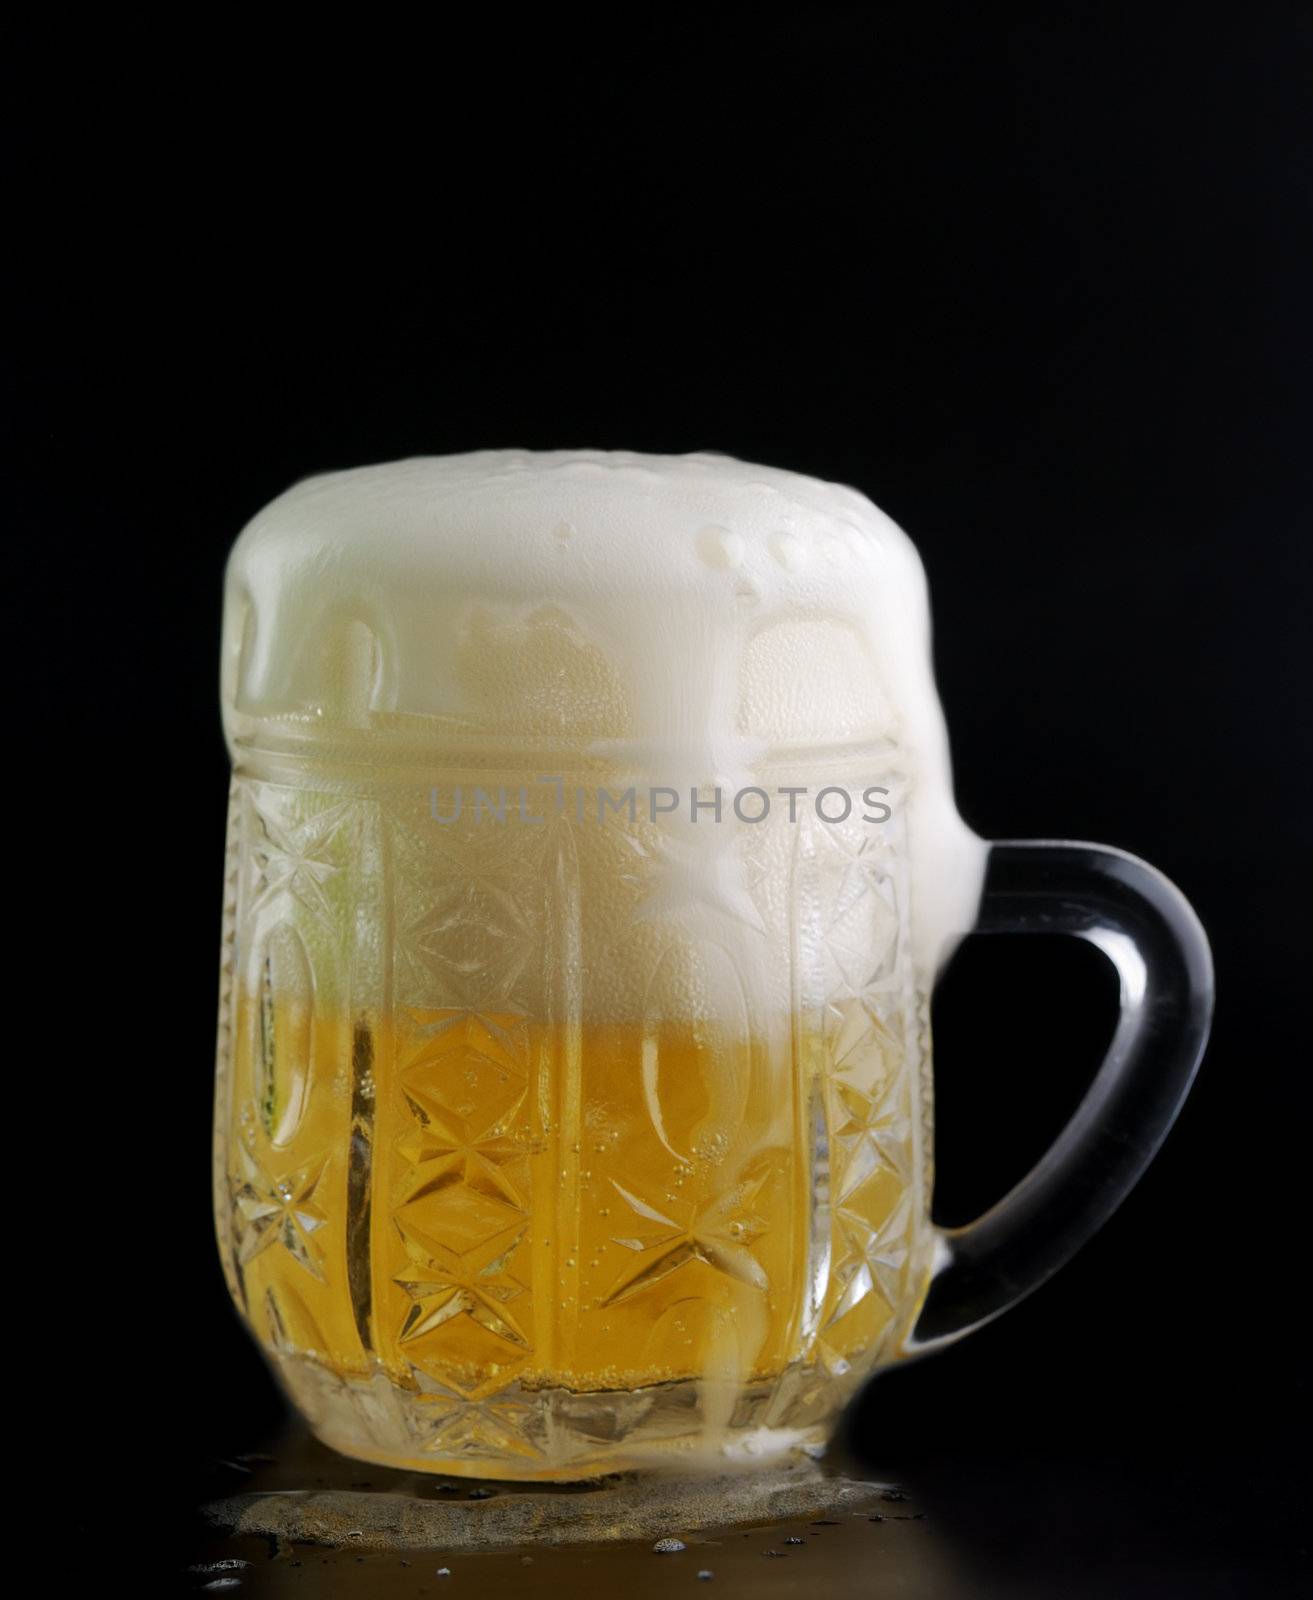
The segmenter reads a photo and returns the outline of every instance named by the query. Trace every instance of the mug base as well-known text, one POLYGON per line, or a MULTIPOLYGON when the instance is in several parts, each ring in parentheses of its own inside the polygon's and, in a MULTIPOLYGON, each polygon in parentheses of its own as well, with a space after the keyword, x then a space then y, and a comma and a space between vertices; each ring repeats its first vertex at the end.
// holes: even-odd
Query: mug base
POLYGON ((353 1379, 331 1372, 309 1356, 281 1354, 274 1364, 291 1398, 322 1442, 344 1455, 397 1470, 460 1478, 564 1484, 638 1470, 697 1474, 749 1469, 794 1454, 816 1455, 823 1450, 831 1423, 846 1397, 832 1377, 813 1368, 791 1369, 774 1379, 741 1385, 728 1394, 723 1384, 689 1379, 637 1390, 576 1393, 559 1389, 532 1390, 516 1385, 480 1399, 441 1389, 405 1389, 383 1373, 353 1379))

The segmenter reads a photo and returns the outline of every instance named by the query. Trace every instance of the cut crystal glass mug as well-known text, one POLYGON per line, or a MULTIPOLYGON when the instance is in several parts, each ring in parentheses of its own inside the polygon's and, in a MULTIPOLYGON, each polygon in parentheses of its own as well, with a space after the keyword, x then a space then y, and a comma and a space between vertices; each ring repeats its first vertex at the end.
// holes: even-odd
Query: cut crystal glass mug
POLYGON ((216 1103, 215 1204, 223 1264, 238 1310, 314 1430, 341 1452, 398 1466, 512 1478, 567 1479, 648 1464, 760 1457, 823 1439, 849 1395, 877 1367, 949 1344, 1049 1277, 1107 1217, 1150 1161, 1189 1086, 1208 1032, 1213 980, 1205 935, 1180 892, 1144 862, 1105 846, 1039 841, 985 845, 957 818, 930 665, 924 575, 906 536, 856 491, 716 456, 485 452, 332 474, 302 482, 253 519, 229 561, 223 642, 222 705, 233 762, 216 1103), (930 989, 955 940, 968 932, 1064 931, 1096 943, 1121 974, 1121 1018, 1103 1066, 1074 1118, 1034 1172, 974 1225, 946 1231, 931 1224, 930 989))

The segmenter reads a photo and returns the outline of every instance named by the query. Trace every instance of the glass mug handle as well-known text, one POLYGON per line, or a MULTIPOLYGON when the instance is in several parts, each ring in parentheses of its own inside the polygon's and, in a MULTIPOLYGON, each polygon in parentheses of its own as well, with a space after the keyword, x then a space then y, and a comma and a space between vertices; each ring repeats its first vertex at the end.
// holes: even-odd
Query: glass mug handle
POLYGON ((1213 1004, 1213 970, 1208 940, 1189 902, 1162 874, 1141 859, 1107 846, 1063 841, 1010 841, 991 844, 976 933, 1068 933, 1093 943, 1112 959, 1120 979, 1120 1018, 1102 1066, 1069 1123, 1033 1170, 996 1205, 968 1226, 938 1230, 933 1280, 905 1353, 914 1357, 946 1347, 994 1318, 1046 1281, 1102 1226, 1142 1174, 1163 1141, 1191 1085, 1208 1036, 1213 1004))

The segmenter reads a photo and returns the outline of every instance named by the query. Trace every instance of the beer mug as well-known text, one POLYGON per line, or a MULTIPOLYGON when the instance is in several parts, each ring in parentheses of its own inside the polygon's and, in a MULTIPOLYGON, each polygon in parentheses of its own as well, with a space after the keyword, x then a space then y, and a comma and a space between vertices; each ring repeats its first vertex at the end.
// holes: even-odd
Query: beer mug
POLYGON ((857 491, 711 454, 673 457, 587 452, 480 452, 324 475, 301 483, 255 516, 228 563, 221 671, 225 730, 233 758, 217 1076, 215 1202, 223 1265, 238 1310, 312 1428, 340 1452, 399 1467, 522 1479, 577 1479, 631 1467, 760 1458, 818 1442, 871 1371, 950 1343, 1030 1292, 1104 1222, 1152 1157, 1188 1088, 1208 1031, 1212 988, 1208 944, 1187 902, 1157 871, 1121 851, 1083 843, 983 843, 957 817, 930 664, 924 574, 907 537, 857 491), (956 940, 968 932, 1064 931, 1097 943, 1121 974, 1121 1019, 1098 1078, 1058 1142, 1014 1192, 970 1227, 932 1225, 930 990, 956 940))

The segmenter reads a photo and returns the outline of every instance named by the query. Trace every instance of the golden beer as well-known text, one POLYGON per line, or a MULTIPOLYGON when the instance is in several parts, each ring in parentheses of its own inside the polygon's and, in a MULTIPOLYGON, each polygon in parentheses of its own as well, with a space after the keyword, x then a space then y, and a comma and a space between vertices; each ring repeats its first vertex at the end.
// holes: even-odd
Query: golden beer
MULTIPOLYGON (((252 1329, 325 1439, 352 1453, 453 1471, 569 1477, 673 1454, 699 1456, 805 1438, 909 1324, 928 1265, 915 1246, 927 1180, 914 1063, 912 996, 894 925, 880 924, 889 946, 865 990, 849 989, 823 946, 815 973, 795 972, 801 1004, 772 1016, 754 1007, 729 951, 644 927, 636 914, 651 887, 640 870, 656 830, 560 817, 540 830, 469 829, 456 841, 424 819, 424 795, 406 790, 371 800, 242 779, 234 788, 233 926, 250 930, 226 1000, 228 1062, 220 1077, 218 1207, 231 1287, 252 1329), (628 925, 631 937, 608 955, 612 934, 628 925)), ((780 818, 772 835, 742 834, 767 884, 776 850, 831 850, 794 889, 804 907, 847 871, 853 930, 889 916, 890 859, 864 864, 860 835, 780 818)), ((787 925, 778 930, 781 967, 791 966, 787 925)))

